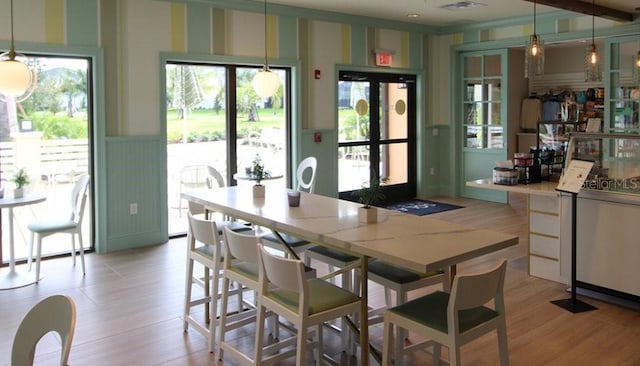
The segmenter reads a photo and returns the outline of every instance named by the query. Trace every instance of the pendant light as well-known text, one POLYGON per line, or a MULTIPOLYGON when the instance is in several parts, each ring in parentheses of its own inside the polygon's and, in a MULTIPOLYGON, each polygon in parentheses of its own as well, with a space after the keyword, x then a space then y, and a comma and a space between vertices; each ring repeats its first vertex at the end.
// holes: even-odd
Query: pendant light
POLYGON ((259 96, 263 98, 267 98, 273 96, 278 90, 280 86, 280 79, 278 75, 270 70, 268 65, 267 46, 267 0, 264 0, 264 48, 265 62, 262 70, 255 74, 252 83, 254 89, 259 96))
POLYGON ((542 40, 536 32, 536 1, 534 0, 533 33, 529 38, 526 44, 525 65, 525 78, 540 77, 544 74, 544 45, 542 40))
POLYGON ((587 47, 585 57, 585 81, 592 82, 601 81, 602 77, 601 75, 600 64, 601 64, 600 59, 595 42, 595 0, 592 0, 592 40, 591 44, 587 47))
POLYGON ((15 52, 13 21, 13 0, 10 3, 11 36, 10 47, 9 51, 0 55, 0 93, 14 98, 18 102, 27 98, 33 91, 36 85, 36 76, 35 72, 19 59, 25 59, 24 56, 15 52))

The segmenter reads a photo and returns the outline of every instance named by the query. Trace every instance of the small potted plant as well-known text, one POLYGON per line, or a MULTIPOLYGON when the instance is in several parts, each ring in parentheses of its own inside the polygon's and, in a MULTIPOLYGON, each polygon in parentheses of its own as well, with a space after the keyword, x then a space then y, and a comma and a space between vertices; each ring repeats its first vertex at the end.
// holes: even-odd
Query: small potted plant
POLYGON ((373 179, 369 184, 364 186, 359 190, 355 191, 354 196, 358 197, 358 201, 364 205, 358 209, 358 217, 360 222, 365 223, 373 223, 377 222, 378 216, 377 208, 372 206, 372 205, 385 199, 386 198, 382 190, 380 179, 373 179))
POLYGON ((251 165, 252 166, 247 168, 247 173, 250 178, 256 182, 253 188, 253 194, 254 198, 261 198, 265 196, 265 186, 261 184, 262 180, 270 177, 271 173, 264 168, 264 164, 259 155, 257 153, 251 165))
POLYGON ((15 185, 14 194, 14 198, 22 198, 24 194, 24 188, 30 181, 28 174, 24 168, 20 168, 15 174, 13 178, 13 181, 15 185))

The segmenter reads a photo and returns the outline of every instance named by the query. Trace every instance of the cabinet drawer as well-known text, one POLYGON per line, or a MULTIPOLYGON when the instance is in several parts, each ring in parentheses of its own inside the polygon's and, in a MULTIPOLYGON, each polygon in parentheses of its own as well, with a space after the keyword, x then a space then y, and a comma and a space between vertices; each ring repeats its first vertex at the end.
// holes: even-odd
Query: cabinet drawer
POLYGON ((555 259, 559 259, 560 255, 560 242, 559 238, 555 238, 537 235, 535 234, 530 234, 529 236, 530 254, 533 254, 546 257, 555 259))
POLYGON ((530 212, 529 219, 529 231, 532 233, 537 233, 549 235, 559 237, 560 233, 559 216, 557 215, 540 213, 536 212, 530 212))
POLYGON ((533 256, 529 256, 529 271, 530 275, 559 282, 560 280, 560 261, 535 256, 531 255, 533 256))
POLYGON ((555 214, 559 213, 559 198, 557 197, 539 196, 535 195, 531 195, 529 203, 530 210, 534 211, 538 211, 551 213, 555 213, 555 214))

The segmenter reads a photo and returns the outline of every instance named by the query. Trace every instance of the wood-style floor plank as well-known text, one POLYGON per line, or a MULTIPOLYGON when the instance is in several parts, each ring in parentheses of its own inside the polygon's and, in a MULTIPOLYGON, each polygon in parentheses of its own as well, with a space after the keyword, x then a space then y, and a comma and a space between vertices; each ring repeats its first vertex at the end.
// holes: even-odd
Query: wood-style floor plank
MULTIPOLYGON (((73 268, 70 257, 43 261, 42 268, 45 278, 37 285, 0 292, 0 365, 9 365, 11 345, 17 326, 26 312, 41 299, 56 293, 71 295, 76 302, 78 313, 76 333, 70 359, 70 365, 237 365, 227 357, 221 362, 208 352, 205 339, 195 331, 183 333, 182 310, 184 289, 185 239, 176 239, 164 244, 103 255, 91 254, 87 256, 87 275, 83 277, 80 265, 73 268)), ((527 275, 526 199, 520 195, 512 195, 508 205, 467 199, 441 197, 440 201, 461 205, 465 208, 432 215, 428 217, 519 235, 520 243, 516 246, 459 265, 458 272, 474 272, 490 268, 501 258, 509 259, 505 288, 510 358, 512 365, 640 365, 640 349, 637 345, 640 337, 640 315, 638 311, 584 297, 580 299, 599 307, 596 311, 579 314, 573 314, 550 303, 553 299, 567 298, 566 286, 527 275)), ((464 365, 497 365, 499 360, 495 333, 462 347, 462 361, 464 365)), ((58 357, 58 339, 49 334, 38 347, 37 365, 54 365, 58 357)), ((358 362, 340 353, 339 338, 326 331, 326 351, 345 365, 354 365, 358 362)), ((228 336, 245 349, 251 350, 255 328, 249 327, 235 331, 228 336)), ((417 353, 406 359, 410 365, 431 365, 431 359, 425 353, 417 353)), ((371 284, 370 304, 381 304, 383 300, 381 287, 371 284)), ((371 340, 377 347, 381 345, 381 324, 371 328, 371 340)), ((412 342, 418 340, 419 336, 411 335, 412 342)), ((412 297, 418 296, 425 291, 417 291, 412 297)), ((283 365, 295 364, 292 359, 283 365)))

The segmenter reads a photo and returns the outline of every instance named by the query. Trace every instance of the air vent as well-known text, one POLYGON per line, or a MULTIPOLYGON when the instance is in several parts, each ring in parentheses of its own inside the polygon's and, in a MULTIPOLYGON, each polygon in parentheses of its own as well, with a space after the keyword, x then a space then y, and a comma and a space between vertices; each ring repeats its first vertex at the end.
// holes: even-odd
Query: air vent
POLYGON ((487 6, 487 4, 480 3, 471 1, 461 1, 459 2, 458 2, 446 5, 440 6, 440 8, 452 11, 464 10, 469 9, 485 6, 487 6))

